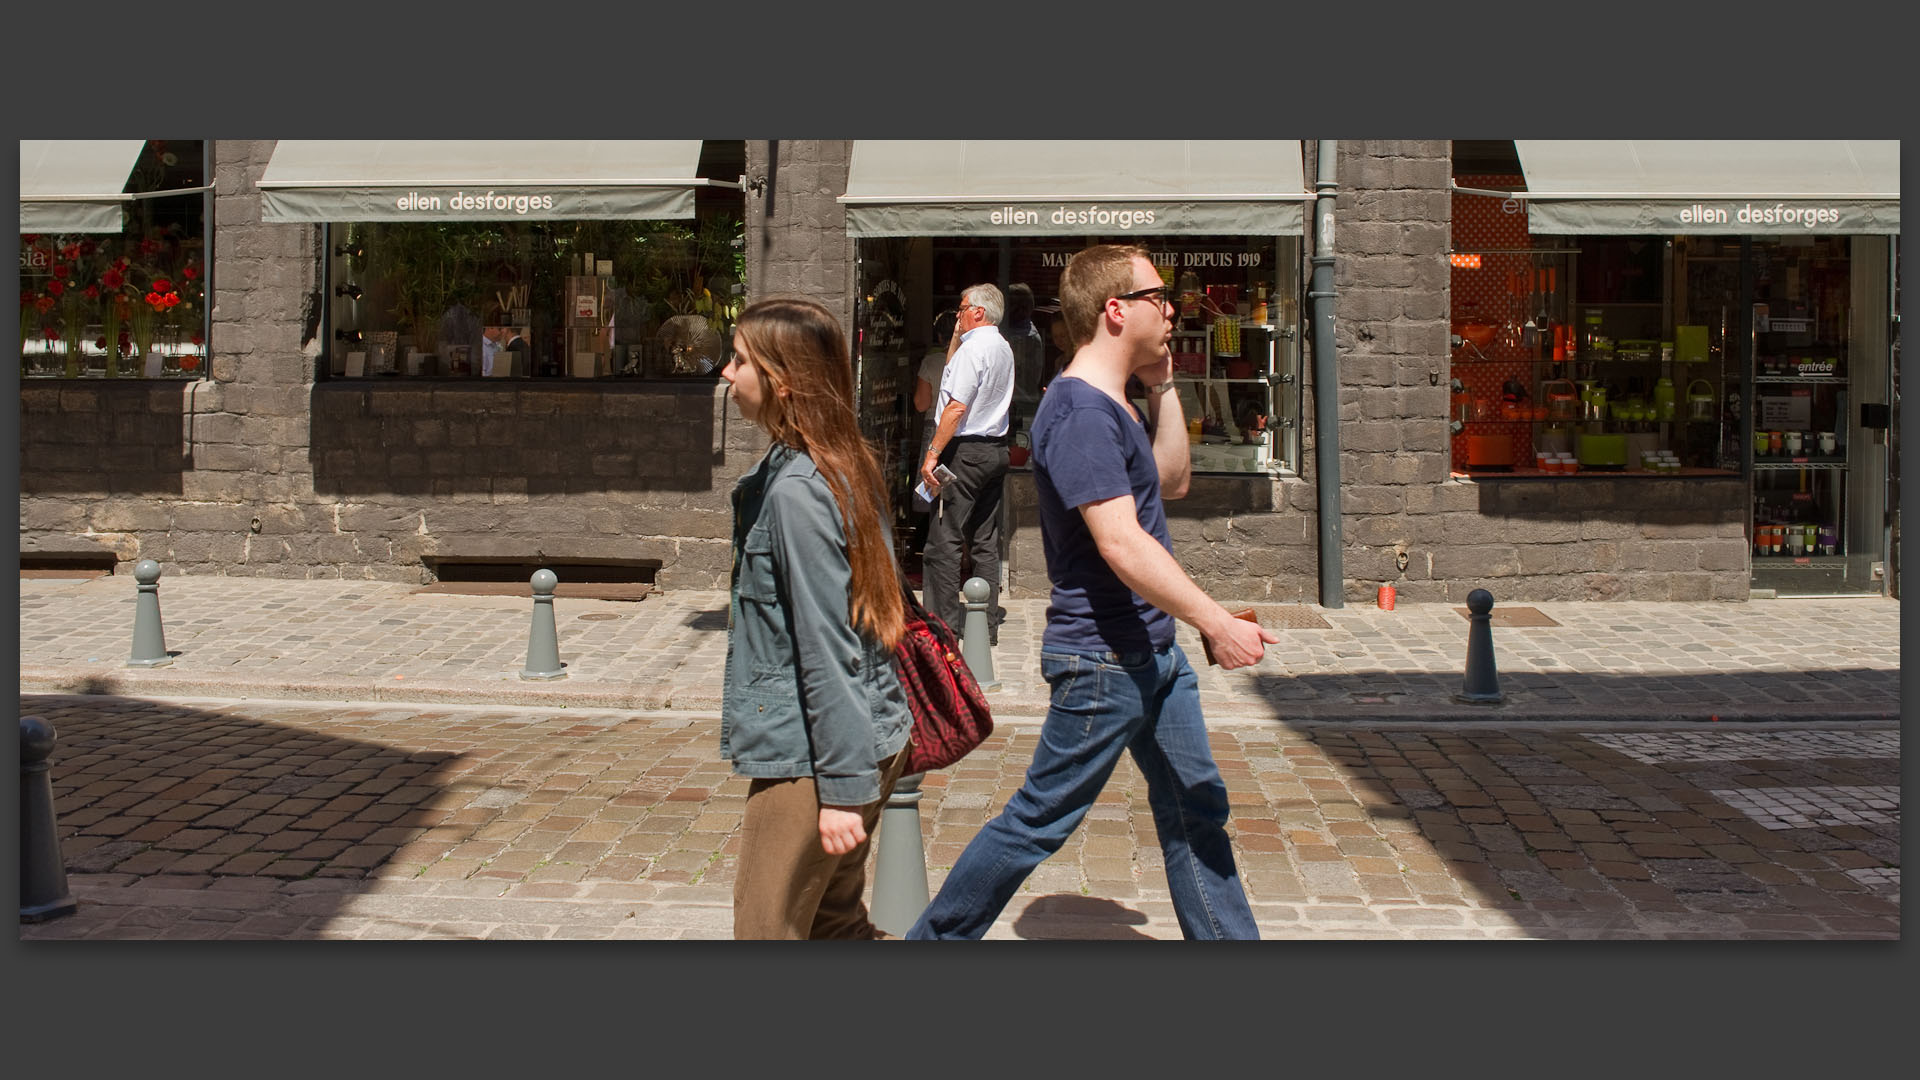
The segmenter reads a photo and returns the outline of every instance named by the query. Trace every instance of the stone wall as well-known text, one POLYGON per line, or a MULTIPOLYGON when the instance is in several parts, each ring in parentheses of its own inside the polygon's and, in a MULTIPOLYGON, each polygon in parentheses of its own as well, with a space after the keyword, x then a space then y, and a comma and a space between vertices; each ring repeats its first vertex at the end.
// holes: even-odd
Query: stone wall
POLYGON ((157 558, 170 572, 428 581, 434 560, 588 562, 657 565, 662 587, 719 588, 729 572, 730 486, 764 451, 765 441, 727 402, 724 383, 491 385, 418 381, 316 383, 306 341, 309 298, 321 289, 317 227, 262 223, 256 182, 271 156, 273 141, 217 142, 210 379, 197 381, 29 381, 22 384, 22 547, 43 554, 108 547, 120 561, 157 558))
POLYGON ((846 190, 852 141, 747 141, 748 184, 746 224, 750 296, 755 299, 779 295, 797 295, 817 300, 840 313, 845 328, 852 331, 854 243, 847 234, 844 208, 836 201, 846 190))
POLYGON ((1420 494, 1447 482, 1447 267, 1450 161, 1448 141, 1342 141, 1338 143, 1336 216, 1336 343, 1340 376, 1341 526, 1346 601, 1372 601, 1379 582, 1393 580, 1408 601, 1441 599, 1444 588, 1430 578, 1396 574, 1396 555, 1404 545, 1412 558, 1420 558, 1441 541, 1414 526, 1420 494))
MULTIPOLYGON (((1173 550, 1181 565, 1204 591, 1223 602, 1317 603, 1316 524, 1312 483, 1298 478, 1196 476, 1186 498, 1165 503, 1173 550)), ((1007 559, 1008 596, 1043 598, 1049 591, 1032 473, 1010 472, 1006 494, 1012 528, 1007 559)))

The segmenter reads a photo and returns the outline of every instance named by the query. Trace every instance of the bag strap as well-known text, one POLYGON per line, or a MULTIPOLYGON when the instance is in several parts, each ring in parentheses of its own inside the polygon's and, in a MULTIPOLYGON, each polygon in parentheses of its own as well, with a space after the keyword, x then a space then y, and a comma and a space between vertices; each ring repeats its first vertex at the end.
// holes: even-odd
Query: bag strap
POLYGON ((932 614, 915 596, 905 580, 904 573, 896 566, 900 582, 906 621, 910 623, 917 619, 946 647, 958 655, 959 651, 958 633, 937 616, 932 614))

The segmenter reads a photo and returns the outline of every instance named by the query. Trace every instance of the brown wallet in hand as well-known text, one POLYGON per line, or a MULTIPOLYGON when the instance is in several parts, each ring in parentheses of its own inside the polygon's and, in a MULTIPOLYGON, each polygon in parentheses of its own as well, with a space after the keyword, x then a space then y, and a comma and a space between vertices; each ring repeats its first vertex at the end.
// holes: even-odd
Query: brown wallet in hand
MULTIPOLYGON (((1232 617, 1250 622, 1259 625, 1255 612, 1251 607, 1231 613, 1232 617)), ((1214 655, 1211 641, 1203 635, 1202 639, 1204 652, 1209 665, 1218 666, 1218 662, 1214 655)))

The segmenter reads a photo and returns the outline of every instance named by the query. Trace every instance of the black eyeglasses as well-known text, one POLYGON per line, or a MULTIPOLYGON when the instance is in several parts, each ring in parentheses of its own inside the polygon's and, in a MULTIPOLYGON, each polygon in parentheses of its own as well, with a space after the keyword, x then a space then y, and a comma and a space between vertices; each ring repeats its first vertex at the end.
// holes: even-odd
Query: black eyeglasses
POLYGON ((1117 295, 1112 298, 1125 301, 1152 299, 1156 305, 1164 306, 1172 304, 1169 298, 1170 288, 1164 285, 1151 287, 1117 295))

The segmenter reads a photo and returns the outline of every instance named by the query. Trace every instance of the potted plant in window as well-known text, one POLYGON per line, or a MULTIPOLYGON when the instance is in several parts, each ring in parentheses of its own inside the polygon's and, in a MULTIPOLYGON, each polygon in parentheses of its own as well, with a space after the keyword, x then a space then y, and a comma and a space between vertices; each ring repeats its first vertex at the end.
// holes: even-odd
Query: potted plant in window
POLYGON ((102 322, 103 333, 98 343, 106 355, 106 371, 109 378, 119 375, 119 361, 124 347, 122 325, 131 310, 122 291, 125 275, 116 267, 111 266, 103 272, 101 284, 102 322))
POLYGON ((164 316, 181 301, 171 278, 155 277, 149 282, 149 287, 139 301, 130 304, 130 331, 136 359, 143 365, 155 349, 158 329, 164 316))
POLYGON ((198 303, 203 291, 199 266, 190 259, 179 266, 178 279, 168 282, 175 287, 171 291, 173 298, 165 313, 167 325, 167 345, 174 361, 182 371, 191 371, 198 367, 198 357, 194 350, 182 342, 182 324, 198 321, 198 303))
POLYGON ((413 374, 437 348, 440 317, 446 306, 445 268, 438 227, 428 225, 412 225, 388 230, 384 241, 394 246, 385 253, 393 264, 394 304, 392 312, 399 326, 411 333, 415 358, 409 359, 405 370, 413 374))
POLYGON ((476 288, 473 272, 476 231, 471 227, 407 223, 382 229, 368 251, 376 265, 373 272, 392 281, 395 301, 390 311, 398 325, 412 334, 414 351, 420 358, 421 367, 409 362, 409 371, 425 371, 438 349, 442 318, 450 307, 470 299, 476 288))
MULTIPOLYGON (((76 243, 58 247, 56 256, 50 267, 46 293, 60 308, 57 340, 61 343, 64 360, 64 376, 70 378, 79 377, 84 371, 83 344, 86 337, 85 332, 92 313, 91 300, 98 296, 97 285, 83 285, 80 280, 82 268, 80 246, 76 243)), ((49 334, 49 340, 56 340, 55 336, 49 334)))
POLYGON ((20 316, 19 327, 21 342, 21 352, 22 374, 30 374, 30 367, 26 358, 26 346, 32 334, 36 321, 36 305, 38 298, 32 289, 23 286, 20 292, 20 316))

